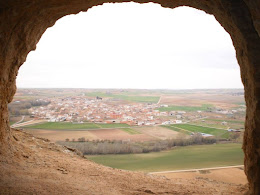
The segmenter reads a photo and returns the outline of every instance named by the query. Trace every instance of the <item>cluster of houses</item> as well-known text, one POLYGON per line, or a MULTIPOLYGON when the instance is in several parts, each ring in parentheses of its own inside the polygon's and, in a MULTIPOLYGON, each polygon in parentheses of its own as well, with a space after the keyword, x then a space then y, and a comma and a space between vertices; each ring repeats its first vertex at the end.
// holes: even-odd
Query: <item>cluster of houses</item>
POLYGON ((139 103, 131 103, 127 104, 119 101, 113 101, 110 99, 103 99, 99 97, 90 99, 81 96, 77 97, 57 98, 49 99, 47 100, 52 102, 48 105, 43 107, 32 107, 30 110, 31 114, 36 118, 46 119, 51 122, 65 121, 82 123, 84 122, 107 123, 125 123, 131 125, 150 125, 169 124, 182 123, 182 121, 186 112, 180 111, 160 112, 157 108, 161 106, 157 104, 139 103))
MULTIPOLYGON (((158 107, 168 107, 168 105, 162 104, 161 105, 154 103, 155 104, 147 103, 127 103, 120 101, 107 98, 95 97, 97 98, 87 98, 83 96, 75 96, 77 97, 56 98, 48 99, 46 100, 52 102, 46 106, 36 107, 32 107, 30 110, 31 114, 36 118, 45 119, 51 122, 59 122, 64 121, 81 123, 85 122, 104 123, 125 123, 129 125, 136 125, 140 126, 145 125, 160 125, 177 124, 202 118, 206 116, 206 113, 199 111, 195 112, 175 111, 159 111, 158 107)), ((216 110, 215 113, 218 114, 229 114, 237 112, 234 110, 226 112, 225 110, 216 110)))

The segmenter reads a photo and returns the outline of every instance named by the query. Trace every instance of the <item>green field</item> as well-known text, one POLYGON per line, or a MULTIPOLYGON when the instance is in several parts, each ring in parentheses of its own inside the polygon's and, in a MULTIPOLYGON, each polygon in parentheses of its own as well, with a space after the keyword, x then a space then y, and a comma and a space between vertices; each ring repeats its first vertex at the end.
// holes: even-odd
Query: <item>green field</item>
POLYGON ((229 132, 226 130, 219 129, 208 127, 199 126, 195 125, 187 124, 174 124, 176 125, 171 125, 171 126, 179 128, 192 132, 197 133, 197 132, 209 134, 219 137, 224 138, 228 138, 229 136, 229 132))
POLYGON ((109 93, 97 92, 93 92, 89 93, 84 94, 89 97, 97 97, 95 96, 104 97, 110 97, 116 99, 117 99, 128 101, 135 102, 152 103, 156 103, 158 102, 160 97, 156 96, 140 96, 132 95, 116 94, 109 93))
POLYGON ((199 111, 197 110, 204 111, 209 109, 213 106, 209 104, 204 104, 201 106, 176 106, 172 105, 168 107, 162 107, 155 109, 161 111, 161 112, 168 111, 189 111, 187 112, 192 111, 190 112, 195 111, 199 111))
POLYGON ((109 124, 103 123, 91 123, 94 124, 101 128, 116 128, 125 127, 129 127, 129 125, 128 124, 114 123, 109 124))
POLYGON ((47 129, 58 130, 70 130, 87 129, 92 129, 111 128, 116 128, 125 127, 129 127, 129 125, 125 124, 110 124, 92 123, 80 123, 62 122, 45 122, 47 123, 43 123, 32 125, 24 126, 24 128, 31 129, 44 129, 49 130, 47 129))
POLYGON ((205 168, 223 166, 239 165, 243 164, 243 158, 244 156, 241 148, 241 144, 216 144, 212 145, 200 145, 192 146, 180 147, 167 151, 153 153, 139 154, 113 155, 96 155, 92 156, 88 155, 87 158, 96 162, 110 167, 129 170, 142 171, 148 172, 159 171, 179 170, 184 169, 205 168))
POLYGON ((129 134, 133 134, 131 135, 135 134, 139 134, 141 133, 136 130, 131 128, 121 128, 120 130, 127 132, 129 134))
POLYGON ((243 124, 246 122, 244 121, 228 120, 218 119, 203 119, 207 121, 212 121, 223 122, 224 121, 230 123, 236 123, 243 124))
POLYGON ((226 129, 229 127, 226 125, 221 125, 221 123, 217 124, 213 124, 209 122, 211 121, 202 122, 198 120, 197 121, 193 121, 188 124, 192 124, 191 125, 203 126, 211 128, 215 128, 226 129))
POLYGON ((203 119, 205 120, 204 122, 197 120, 198 121, 194 121, 188 124, 192 124, 200 126, 205 126, 213 128, 230 129, 228 128, 235 129, 244 129, 244 121, 238 121, 240 120, 235 121, 230 120, 208 119, 203 119), (226 125, 220 124, 224 121, 228 122, 227 123, 226 125))

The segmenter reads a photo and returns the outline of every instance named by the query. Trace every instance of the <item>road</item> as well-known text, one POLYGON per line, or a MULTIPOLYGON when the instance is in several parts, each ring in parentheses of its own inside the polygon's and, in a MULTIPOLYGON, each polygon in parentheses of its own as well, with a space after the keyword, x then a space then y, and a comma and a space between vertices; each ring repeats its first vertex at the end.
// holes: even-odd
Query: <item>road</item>
POLYGON ((22 116, 22 119, 19 121, 15 123, 10 127, 12 127, 20 123, 24 120, 25 116, 22 116))
POLYGON ((37 124, 38 123, 47 122, 47 120, 36 120, 32 119, 34 120, 26 121, 27 122, 13 124, 11 127, 14 128, 20 127, 28 125, 37 124))
POLYGON ((157 104, 161 104, 160 103, 162 97, 161 95, 157 103, 157 104))

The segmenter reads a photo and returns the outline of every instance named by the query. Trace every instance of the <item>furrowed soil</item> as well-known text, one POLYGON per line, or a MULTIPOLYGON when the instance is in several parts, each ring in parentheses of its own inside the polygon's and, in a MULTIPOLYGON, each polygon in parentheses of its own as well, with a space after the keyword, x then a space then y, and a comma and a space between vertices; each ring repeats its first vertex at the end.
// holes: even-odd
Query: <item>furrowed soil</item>
POLYGON ((164 140, 167 139, 175 139, 181 137, 185 137, 185 135, 175 131, 171 130, 168 129, 160 126, 148 126, 150 127, 146 127, 136 128, 138 131, 144 134, 150 135, 150 136, 164 140))
POLYGON ((11 144, 13 149, 11 153, 1 153, 0 164, 0 194, 66 194, 117 195, 121 194, 128 195, 163 194, 176 194, 180 195, 197 194, 203 195, 218 194, 244 194, 247 190, 247 185, 245 185, 201 179, 202 178, 186 179, 168 179, 163 176, 149 175, 139 172, 124 171, 99 165, 76 154, 73 150, 57 145, 43 138, 35 138, 30 134, 17 130, 12 130, 13 138, 11 144))
POLYGON ((97 137, 89 131, 80 131, 74 130, 70 131, 54 130, 48 130, 30 129, 26 129, 25 131, 32 134, 37 137, 42 137, 48 139, 53 142, 60 141, 65 141, 65 139, 69 139, 71 142, 74 138, 77 142, 78 138, 84 137, 87 140, 95 140, 100 139, 97 137))
POLYGON ((157 138, 148 135, 142 134, 130 134, 122 130, 118 129, 99 129, 101 130, 97 130, 91 131, 92 134, 100 139, 105 140, 121 140, 138 141, 147 141, 156 140, 157 138))

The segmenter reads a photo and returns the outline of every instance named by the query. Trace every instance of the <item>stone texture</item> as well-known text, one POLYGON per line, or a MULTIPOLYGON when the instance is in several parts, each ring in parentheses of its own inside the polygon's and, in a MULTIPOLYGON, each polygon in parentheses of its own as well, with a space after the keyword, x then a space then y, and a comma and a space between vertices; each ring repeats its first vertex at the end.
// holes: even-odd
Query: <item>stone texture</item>
MULTIPOLYGON (((245 170, 249 183, 250 190, 248 194, 260 194, 260 107, 259 103, 260 97, 260 0, 152 0, 137 0, 134 2, 141 3, 152 2, 157 3, 164 7, 173 8, 184 5, 199 9, 214 15, 223 27, 230 35, 236 50, 237 59, 240 66, 241 76, 245 89, 245 96, 247 108, 246 119, 246 129, 244 139, 243 149, 245 153, 245 170)), ((16 86, 15 81, 19 67, 23 64, 29 52, 35 49, 37 43, 47 28, 52 26, 60 18, 69 14, 75 14, 81 11, 86 11, 91 7, 105 3, 128 2, 128 0, 114 0, 112 1, 100 0, 93 1, 87 0, 9 0, 7 1, 0 1, 0 110, 0 153, 8 153, 12 156, 12 137, 9 125, 7 108, 7 104, 12 100, 16 90, 16 86)))

